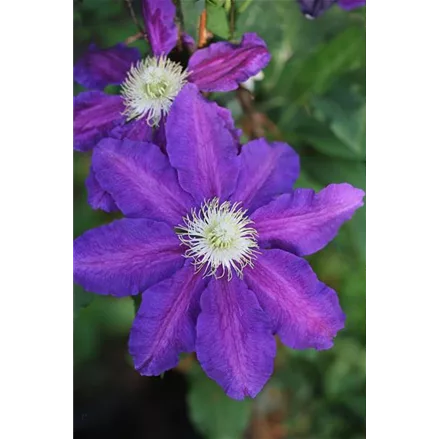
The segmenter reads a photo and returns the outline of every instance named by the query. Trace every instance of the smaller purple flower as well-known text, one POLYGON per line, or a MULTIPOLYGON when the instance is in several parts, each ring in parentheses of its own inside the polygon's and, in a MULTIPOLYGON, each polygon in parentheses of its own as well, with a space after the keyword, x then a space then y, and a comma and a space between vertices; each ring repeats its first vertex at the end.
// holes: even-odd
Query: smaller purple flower
POLYGON ((366 4, 366 0, 298 0, 302 12, 307 18, 312 19, 316 18, 327 10, 333 5, 338 4, 342 9, 349 10, 363 6, 366 4))
MULTIPOLYGON (((224 42, 215 43, 206 48, 197 50, 190 58, 187 67, 170 59, 168 55, 177 43, 178 30, 175 21, 176 8, 171 0, 143 0, 143 14, 146 31, 153 55, 142 59, 137 49, 120 44, 107 49, 98 49, 94 46, 78 61, 74 68, 74 77, 77 82, 86 87, 99 90, 81 93, 74 100, 74 146, 76 150, 85 151, 92 149, 99 140, 105 137, 144 141, 155 141, 153 127, 157 127, 162 119, 168 114, 174 100, 184 85, 188 82, 194 83, 202 92, 229 91, 237 88, 240 83, 255 75, 269 63, 270 56, 264 41, 255 34, 251 33, 245 34, 240 44, 224 42), (105 94, 101 91, 109 84, 121 85, 121 92, 119 96, 105 94)), ((183 43, 189 47, 193 46, 193 41, 189 35, 183 34, 183 43)))
POLYGON ((344 326, 345 318, 334 290, 320 282, 307 261, 303 257, 321 249, 335 237, 340 227, 363 203, 364 192, 347 184, 332 184, 318 193, 308 189, 291 190, 299 172, 299 158, 290 146, 279 142, 269 143, 263 138, 249 142, 238 152, 229 121, 218 116, 215 105, 205 100, 193 84, 186 84, 178 95, 169 113, 166 125, 167 156, 155 144, 106 138, 93 150, 92 163, 95 177, 103 192, 110 195, 125 218, 86 232, 74 241, 74 280, 88 291, 120 297, 142 293, 142 302, 133 324, 128 345, 135 367, 142 375, 158 375, 177 365, 181 353, 195 351, 202 367, 208 376, 222 386, 228 396, 238 399, 256 396, 272 374, 276 347, 274 335, 292 349, 329 349, 333 344, 333 338, 344 326))

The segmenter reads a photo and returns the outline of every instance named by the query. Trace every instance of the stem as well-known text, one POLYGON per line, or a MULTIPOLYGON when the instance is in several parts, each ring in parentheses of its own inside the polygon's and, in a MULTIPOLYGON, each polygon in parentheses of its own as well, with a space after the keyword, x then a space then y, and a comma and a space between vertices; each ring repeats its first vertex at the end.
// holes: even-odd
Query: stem
POLYGON ((136 34, 125 39, 124 43, 127 45, 128 45, 144 37, 144 34, 141 32, 136 33, 136 34))
POLYGON ((232 40, 234 36, 235 29, 236 13, 236 9, 235 0, 231 0, 231 4, 229 16, 229 40, 232 40))
POLYGON ((198 41, 198 47, 201 48, 205 46, 207 42, 207 31, 206 27, 207 23, 207 11, 208 10, 204 9, 200 16, 199 24, 198 41))
POLYGON ((238 12, 239 14, 243 13, 245 11, 252 1, 253 0, 247 0, 239 7, 238 12))
POLYGON ((184 18, 181 4, 181 0, 174 0, 177 12, 176 13, 177 20, 180 26, 179 26, 181 31, 184 31, 184 18))
POLYGON ((265 137, 267 131, 277 140, 282 140, 282 136, 276 125, 263 113, 256 110, 253 105, 254 99, 253 95, 246 89, 240 86, 236 91, 236 95, 245 116, 243 129, 249 137, 251 139, 255 139, 261 137, 265 137))
POLYGON ((125 0, 125 2, 127 6, 131 17, 133 22, 138 29, 143 35, 145 32, 143 28, 139 22, 135 14, 134 10, 132 6, 132 0, 125 0))

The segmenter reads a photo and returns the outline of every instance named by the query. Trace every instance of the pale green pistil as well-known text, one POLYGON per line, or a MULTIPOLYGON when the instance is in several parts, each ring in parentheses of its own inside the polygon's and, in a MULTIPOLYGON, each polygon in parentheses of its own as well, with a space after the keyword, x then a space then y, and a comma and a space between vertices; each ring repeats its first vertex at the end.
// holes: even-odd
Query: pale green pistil
POLYGON ((222 225, 218 224, 213 226, 210 230, 206 230, 206 239, 209 244, 214 248, 219 249, 228 249, 232 247, 234 241, 233 237, 228 229, 222 225))
POLYGON ((147 96, 151 99, 155 99, 163 97, 167 95, 169 84, 163 81, 164 82, 153 83, 149 83, 145 84, 145 89, 147 96))
POLYGON ((175 230, 180 240, 187 248, 184 254, 185 257, 192 259, 197 271, 204 269, 205 275, 220 278, 225 275, 230 280, 234 271, 241 278, 244 267, 253 267, 253 261, 256 256, 258 246, 256 241, 257 231, 250 226, 252 222, 246 215, 246 211, 240 208, 238 203, 232 204, 228 201, 221 203, 215 198, 204 203, 199 210, 194 210, 187 216, 183 218, 183 225, 179 225, 175 230))

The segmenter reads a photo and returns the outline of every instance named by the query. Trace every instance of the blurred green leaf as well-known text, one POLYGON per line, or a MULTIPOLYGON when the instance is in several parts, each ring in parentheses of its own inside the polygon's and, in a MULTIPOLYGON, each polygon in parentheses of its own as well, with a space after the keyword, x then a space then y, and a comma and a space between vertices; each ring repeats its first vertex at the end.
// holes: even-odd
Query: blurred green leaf
POLYGON ((301 162, 302 166, 309 175, 311 177, 325 186, 332 183, 340 183, 347 182, 362 189, 365 189, 366 176, 366 165, 364 162, 339 159, 325 157, 321 155, 314 155, 312 156, 302 155, 301 162))
POLYGON ((74 318, 77 318, 81 309, 87 306, 91 303, 95 296, 94 294, 87 292, 82 288, 78 285, 74 284, 74 318))
POLYGON ((301 171, 298 178, 294 184, 294 188, 310 188, 315 190, 316 191, 320 190, 322 188, 320 184, 310 178, 305 171, 301 170, 301 171))
MULTIPOLYGON (((365 98, 350 90, 346 86, 345 90, 336 89, 336 93, 333 92, 331 96, 319 97, 314 97, 311 103, 315 110, 315 115, 317 119, 324 123, 328 124, 331 131, 336 136, 347 151, 340 157, 349 156, 348 152, 355 157, 365 159, 366 123, 366 109, 365 98)), ((334 151, 326 151, 330 154, 334 151)))
POLYGON ((343 399, 349 399, 350 395, 361 392, 365 384, 365 369, 366 363, 365 352, 362 346, 353 339, 343 339, 341 338, 337 340, 333 349, 337 359, 332 363, 327 372, 325 378, 325 386, 327 395, 332 398, 343 399))
MULTIPOLYGON (((199 15, 203 12, 202 11, 206 8, 206 0, 195 0, 195 10, 198 16, 199 15)), ((184 3, 188 3, 190 2, 186 2, 184 3)))
POLYGON ((74 328, 74 338, 73 342, 74 348, 74 361, 75 365, 84 362, 93 357, 99 345, 99 332, 94 321, 83 317, 81 315, 75 323, 74 328))
POLYGON ((222 7, 211 3, 207 3, 206 7, 207 11, 207 28, 214 34, 219 37, 223 39, 227 39, 229 35, 229 27, 226 10, 222 7))
POLYGON ((311 146, 320 152, 329 156, 350 159, 357 159, 362 156, 361 151, 357 152, 351 148, 343 141, 338 137, 335 134, 327 124, 310 119, 306 124, 301 125, 296 128, 294 133, 298 140, 311 146))
POLYGON ((302 65, 300 70, 297 75, 293 80, 291 86, 294 97, 301 102, 308 100, 311 95, 321 95, 325 93, 335 81, 338 75, 353 67, 364 64, 365 50, 363 43, 364 37, 364 29, 357 26, 350 28, 339 34, 316 50, 302 65))
POLYGON ((223 389, 214 382, 206 377, 201 371, 198 370, 190 375, 190 386, 188 399, 190 415, 191 419, 201 433, 205 434, 208 439, 236 439, 243 436, 242 434, 249 422, 251 414, 251 400, 238 401, 230 398, 225 395, 223 389))

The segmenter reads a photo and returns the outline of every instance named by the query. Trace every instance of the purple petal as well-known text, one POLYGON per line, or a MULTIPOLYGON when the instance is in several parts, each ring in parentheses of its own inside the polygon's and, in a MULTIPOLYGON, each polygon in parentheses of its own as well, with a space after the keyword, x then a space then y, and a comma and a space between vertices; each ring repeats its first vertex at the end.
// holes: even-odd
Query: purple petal
POLYGON ((148 39, 152 50, 155 55, 168 54, 176 44, 178 34, 177 27, 174 21, 176 12, 176 8, 171 0, 142 0, 143 10, 143 16, 146 28, 148 39))
POLYGON ((198 318, 196 348, 198 360, 208 376, 214 380, 223 387, 226 394, 234 399, 243 399, 247 396, 255 397, 262 388, 272 374, 276 348, 271 326, 268 318, 259 305, 254 293, 248 289, 243 281, 234 276, 230 282, 225 278, 211 280, 201 298, 201 312, 198 318))
POLYGON ((217 105, 213 100, 212 103, 215 107, 217 112, 217 115, 222 118, 224 122, 226 127, 230 132, 235 141, 238 152, 241 146, 240 143, 240 139, 242 135, 242 130, 235 127, 234 122, 231 111, 226 108, 217 105))
POLYGON ((331 184, 317 194, 312 189, 296 189, 292 193, 282 195, 269 204, 258 209, 251 217, 254 222, 254 226, 259 234, 259 244, 263 246, 278 247, 292 252, 298 255, 309 255, 321 249, 335 237, 341 225, 352 217, 356 209, 363 205, 364 192, 346 183, 341 184, 331 184))
POLYGON ((232 192, 236 183, 238 167, 238 162, 236 142, 228 128, 225 120, 217 115, 216 104, 209 103, 200 94, 196 86, 192 84, 187 84, 176 98, 168 116, 166 127, 167 150, 171 164, 177 170, 180 184, 183 189, 192 194, 196 202, 200 204, 206 199, 217 197, 227 199, 232 192))
POLYGON ((189 60, 188 71, 192 72, 189 77, 189 80, 194 83, 203 91, 229 91, 238 88, 239 83, 243 82, 255 75, 267 65, 270 60, 270 55, 264 41, 256 33, 248 33, 243 36, 241 43, 237 45, 226 42, 221 42, 215 43, 204 49, 197 50, 189 60))
POLYGON ((87 151, 93 148, 99 140, 108 135, 117 124, 123 123, 124 119, 122 115, 124 108, 122 100, 120 96, 112 95, 108 95, 100 91, 82 92, 74 98, 74 148, 79 151, 87 151))
POLYGON ((195 331, 196 319, 199 312, 199 302, 200 296, 207 283, 201 274, 195 274, 193 265, 188 261, 185 266, 169 278, 149 288, 142 296, 142 303, 134 321, 130 336, 129 347, 130 354, 133 356, 135 368, 143 375, 157 375, 176 366, 179 360, 179 354, 185 352, 193 352, 195 348, 195 331))
POLYGON ((166 133, 165 129, 166 123, 166 117, 163 117, 159 126, 154 128, 152 139, 152 143, 153 143, 158 146, 159 146, 162 152, 166 153, 166 133))
POLYGON ((241 162, 241 167, 235 191, 232 197, 232 201, 240 202, 250 213, 259 207, 268 203, 277 195, 290 191, 299 174, 299 158, 296 152, 288 145, 284 143, 278 142, 269 143, 263 138, 254 140, 243 146, 240 156, 241 162))
POLYGON ((338 331, 344 327, 345 317, 340 307, 336 293, 318 280, 307 261, 287 252, 280 250, 263 250, 256 260, 254 269, 247 269, 244 274, 246 283, 256 295, 264 311, 271 317, 274 330, 280 337, 283 343, 292 348, 297 349, 314 348, 318 350, 331 348, 333 344, 333 339, 338 331))
POLYGON ((195 51, 197 47, 196 44, 195 40, 192 37, 192 36, 185 32, 182 32, 181 34, 181 38, 183 43, 188 49, 191 53, 195 51))
POLYGON ((151 142, 153 137, 153 129, 148 125, 144 119, 134 120, 122 124, 117 126, 111 131, 110 136, 117 139, 126 139, 136 141, 151 142))
POLYGON ((298 0, 302 13, 311 19, 316 18, 330 8, 333 4, 337 3, 337 0, 322 0, 318 1, 314 0, 298 0))
POLYGON ((127 217, 142 217, 167 222, 173 227, 182 222, 182 217, 188 214, 194 205, 192 197, 180 188, 175 170, 171 167, 167 158, 155 144, 143 142, 135 142, 127 140, 103 139, 95 149, 92 158, 92 162, 96 177, 103 189, 112 195, 117 205, 127 217))
POLYGON ((88 52, 74 65, 74 77, 75 81, 87 88, 103 90, 107 85, 118 85, 123 82, 132 64, 139 60, 141 56, 139 50, 133 47, 131 48, 121 43, 106 49, 100 49, 93 45, 90 46, 88 52))
POLYGON ((351 10, 356 8, 361 7, 366 5, 366 0, 338 0, 338 5, 342 8, 346 10, 351 10))
POLYGON ((164 223, 143 219, 122 219, 88 231, 74 241, 74 280, 85 289, 100 294, 109 294, 117 296, 134 295, 167 278, 177 271, 184 263, 179 240, 171 227, 164 223))
POLYGON ((110 194, 104 190, 102 188, 96 178, 95 173, 92 167, 90 167, 90 171, 85 183, 87 189, 88 197, 88 202, 92 208, 96 210, 99 209, 109 213, 110 212, 114 212, 119 210, 115 203, 114 200, 110 194))

